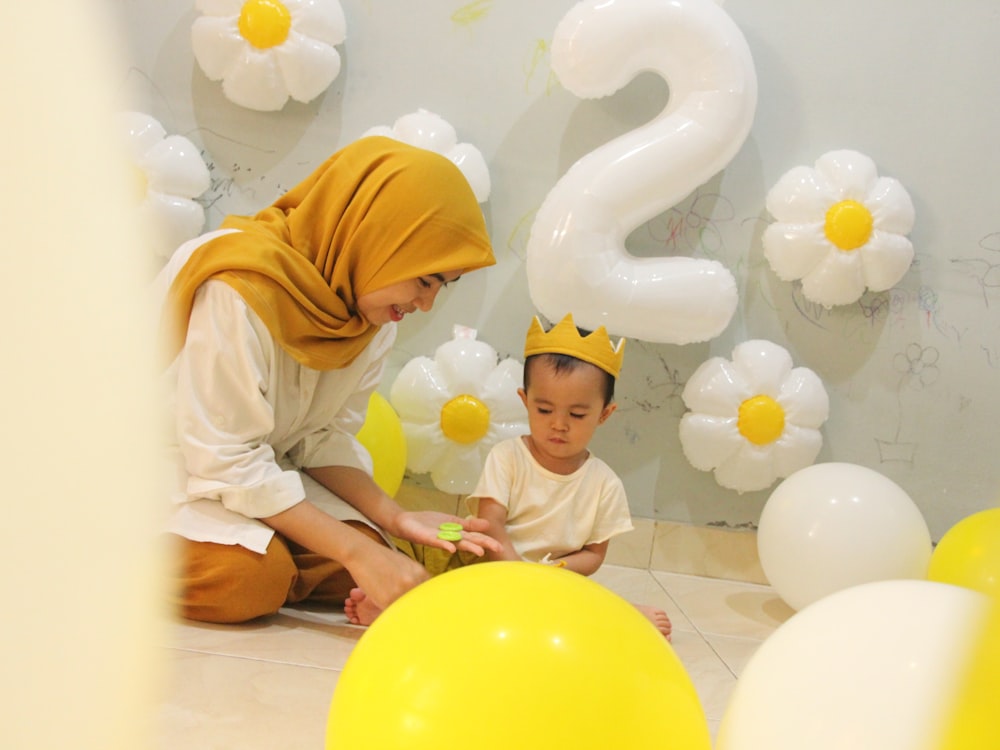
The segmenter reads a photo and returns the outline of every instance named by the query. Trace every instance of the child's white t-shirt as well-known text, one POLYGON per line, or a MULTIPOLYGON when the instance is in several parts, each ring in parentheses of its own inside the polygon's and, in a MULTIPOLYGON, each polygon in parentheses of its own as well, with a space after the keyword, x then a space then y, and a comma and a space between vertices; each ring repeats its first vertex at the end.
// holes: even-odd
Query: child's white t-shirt
POLYGON ((542 467, 531 454, 522 436, 498 442, 488 455, 477 486, 467 499, 469 510, 476 513, 479 498, 488 496, 508 509, 506 529, 515 549, 523 559, 538 562, 547 554, 556 558, 580 549, 587 544, 600 543, 633 528, 623 483, 607 464, 592 454, 578 470, 568 475, 556 474, 542 467))

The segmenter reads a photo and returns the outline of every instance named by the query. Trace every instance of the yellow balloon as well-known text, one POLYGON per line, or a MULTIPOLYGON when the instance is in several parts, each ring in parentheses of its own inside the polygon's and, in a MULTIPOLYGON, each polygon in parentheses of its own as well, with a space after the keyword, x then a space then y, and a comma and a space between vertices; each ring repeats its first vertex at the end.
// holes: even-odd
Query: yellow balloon
POLYGON ((954 710, 946 724, 943 741, 938 745, 939 750, 995 750, 1000 747, 1000 672, 1000 595, 994 595, 992 599, 990 610, 980 627, 978 637, 974 638, 966 674, 954 699, 954 710))
POLYGON ((571 572, 528 562, 493 562, 456 569, 432 578, 395 601, 363 635, 346 663, 333 695, 327 726, 326 750, 354 750, 358 748, 425 748, 466 744, 481 750, 549 750, 562 747, 673 748, 710 750, 710 737, 704 712, 688 675, 668 642, 634 606, 587 578, 571 572))
POLYGON ((933 581, 967 587, 995 597, 1000 597, 1000 507, 976 513, 961 520, 946 532, 932 553, 928 570, 928 578, 933 581))
POLYGON ((407 445, 401 422, 397 414, 389 402, 379 392, 373 392, 370 397, 364 424, 355 437, 369 452, 373 461, 373 479, 390 497, 394 497, 400 486, 405 472, 407 445))
POLYGON ((993 750, 1000 747, 1000 693, 996 686, 1000 683, 1000 507, 976 513, 961 520, 944 534, 932 554, 928 574, 930 580, 966 587, 989 595, 991 599, 990 612, 973 643, 966 675, 955 697, 952 715, 947 723, 943 741, 938 747, 942 750, 993 750))

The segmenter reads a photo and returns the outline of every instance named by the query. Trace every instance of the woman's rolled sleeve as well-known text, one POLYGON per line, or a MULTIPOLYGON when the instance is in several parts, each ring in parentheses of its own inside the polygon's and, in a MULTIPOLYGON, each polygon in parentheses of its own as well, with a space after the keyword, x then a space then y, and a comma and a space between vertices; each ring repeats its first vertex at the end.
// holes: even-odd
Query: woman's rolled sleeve
POLYGON ((247 317, 244 303, 231 289, 219 282, 208 282, 199 290, 191 316, 186 343, 178 362, 178 386, 176 390, 176 410, 180 451, 188 474, 187 495, 189 499, 205 498, 219 500, 228 509, 252 518, 267 517, 288 509, 303 499, 305 494, 299 474, 279 466, 267 437, 274 428, 273 408, 264 396, 269 370, 270 342, 262 342, 247 317))
POLYGON ((297 463, 305 468, 313 468, 329 466, 341 466, 359 469, 371 475, 374 469, 373 460, 366 448, 352 435, 337 429, 331 428, 311 435, 302 440, 294 456, 297 463))
POLYGON ((251 518, 267 518, 290 508, 302 500, 305 495, 301 475, 296 471, 283 471, 255 485, 245 486, 220 485, 211 481, 194 479, 189 480, 188 491, 190 496, 219 500, 227 509, 251 518))
POLYGON ((395 337, 395 326, 385 328, 374 340, 367 351, 368 364, 361 373, 349 396, 346 397, 329 425, 303 438, 289 455, 296 464, 306 468, 315 468, 327 466, 343 466, 359 469, 371 475, 374 469, 373 458, 365 447, 357 440, 356 435, 364 425, 370 399, 382 378, 387 357, 395 337))

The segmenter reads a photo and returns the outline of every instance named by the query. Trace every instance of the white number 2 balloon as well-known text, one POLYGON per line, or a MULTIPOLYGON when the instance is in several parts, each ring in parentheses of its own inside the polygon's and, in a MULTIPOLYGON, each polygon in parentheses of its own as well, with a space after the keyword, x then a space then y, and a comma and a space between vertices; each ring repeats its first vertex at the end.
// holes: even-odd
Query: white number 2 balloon
POLYGON ((624 249, 628 233, 681 200, 728 164, 748 136, 756 107, 757 83, 752 59, 744 37, 730 17, 712 0, 584 0, 572 8, 557 26, 552 45, 552 65, 563 86, 581 98, 595 98, 612 94, 645 69, 658 73, 669 83, 669 101, 654 120, 613 140, 579 159, 551 190, 535 218, 527 246, 527 269, 530 296, 537 309, 553 322, 572 311, 576 324, 591 330, 603 325, 612 333, 654 342, 682 344, 712 339, 728 326, 739 298, 731 272, 715 261, 685 257, 636 258, 624 249))

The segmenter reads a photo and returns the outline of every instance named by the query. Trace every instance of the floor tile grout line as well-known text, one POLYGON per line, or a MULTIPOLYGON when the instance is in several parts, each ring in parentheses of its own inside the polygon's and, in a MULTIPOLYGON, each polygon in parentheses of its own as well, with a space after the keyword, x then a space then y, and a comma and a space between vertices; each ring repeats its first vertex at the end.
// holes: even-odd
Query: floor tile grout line
POLYGON ((715 646, 709 638, 702 634, 702 637, 706 644, 712 652, 717 657, 727 670, 738 683, 739 680, 739 676, 723 655, 719 653, 715 646))
MULTIPOLYGON (((696 620, 683 606, 678 600, 673 597, 665 585, 654 575, 652 569, 649 572, 651 578, 682 613, 698 635, 734 678, 738 680, 738 676, 734 668, 730 665, 728 661, 718 650, 712 642, 711 637, 735 637, 724 634, 705 631, 697 624, 696 620)), ((743 640, 758 642, 758 639, 748 638, 744 638, 743 640)))
MULTIPOLYGON (((690 624, 696 634, 737 683, 739 678, 735 671, 725 658, 720 654, 704 631, 698 625, 694 619, 678 600, 674 598, 664 584, 649 569, 648 573, 656 584, 681 612, 690 624)), ((722 715, 710 718, 706 711, 705 715, 706 724, 714 723, 717 728, 725 712, 725 707, 723 707, 722 715)), ((703 703, 701 710, 705 711, 703 703)), ((699 695, 699 703, 702 700, 699 695)))
POLYGON ((160 648, 170 651, 174 651, 203 656, 214 657, 266 664, 305 668, 328 672, 343 672, 343 666, 337 667, 325 666, 278 659, 271 659, 240 654, 223 653, 216 651, 208 651, 187 647, 165 646, 160 648))
POLYGON ((646 566, 647 571, 652 571, 653 555, 655 547, 656 535, 656 527, 654 522, 653 532, 651 538, 647 557, 646 566))

